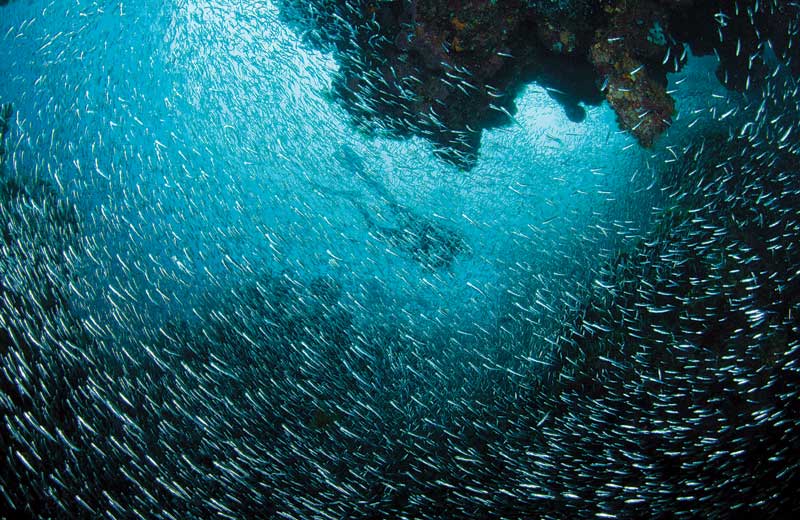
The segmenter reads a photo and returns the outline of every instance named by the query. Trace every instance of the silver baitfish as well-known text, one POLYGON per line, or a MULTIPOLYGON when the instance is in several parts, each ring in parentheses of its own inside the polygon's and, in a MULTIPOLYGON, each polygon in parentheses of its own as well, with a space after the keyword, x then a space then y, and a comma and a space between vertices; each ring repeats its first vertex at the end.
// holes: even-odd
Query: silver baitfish
MULTIPOLYGON (((113 2, 0 2, 0 363, 0 518, 556 519, 565 518, 792 518, 800 509, 800 172, 797 6, 769 0, 726 2, 642 2, 653 13, 676 8, 636 37, 602 30, 598 50, 635 43, 648 59, 626 61, 626 93, 608 73, 603 95, 640 94, 644 79, 668 64, 666 81, 679 109, 659 142, 646 151, 618 127, 610 104, 586 104, 582 123, 563 113, 567 97, 587 86, 586 63, 566 49, 595 34, 569 25, 597 13, 591 1, 512 3, 549 20, 526 31, 553 44, 527 54, 500 35, 480 32, 493 23, 512 24, 499 2, 432 2, 180 2, 137 6, 113 2), (523 76, 530 71, 512 64, 535 55, 546 72, 518 92, 482 82, 483 66, 523 76), (684 26, 680 9, 697 9, 714 38, 703 56, 684 26), (489 103, 508 116, 480 126, 453 113, 489 103), (490 37, 506 43, 483 57, 479 45, 490 37), (356 80, 341 75, 346 68, 371 72, 356 80), (463 161, 438 161, 446 146, 463 161), (437 140, 444 134, 462 140, 461 148, 437 140), (452 100, 444 106, 416 89, 452 100), (414 55, 427 48, 446 49, 434 56, 414 55)), ((633 106, 633 116, 646 122, 657 109, 633 106)))

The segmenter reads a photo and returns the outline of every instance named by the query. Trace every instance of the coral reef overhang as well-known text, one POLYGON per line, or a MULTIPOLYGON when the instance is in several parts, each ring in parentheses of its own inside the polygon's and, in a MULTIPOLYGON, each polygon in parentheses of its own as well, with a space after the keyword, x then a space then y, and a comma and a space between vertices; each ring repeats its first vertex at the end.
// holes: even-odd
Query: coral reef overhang
POLYGON ((482 0, 436 1, 363 0, 313 1, 280 0, 284 15, 314 45, 333 50, 341 71, 333 90, 360 129, 402 137, 416 134, 431 140, 438 156, 467 170, 475 164, 484 129, 511 123, 515 112, 514 98, 523 86, 533 81, 545 88, 573 121, 583 120, 585 107, 607 101, 617 114, 620 129, 629 133, 644 147, 649 147, 669 128, 675 111, 673 98, 666 89, 666 73, 681 70, 689 48, 697 55, 713 53, 720 57, 719 77, 730 89, 747 90, 761 81, 764 70, 764 38, 771 38, 773 51, 796 67, 800 59, 797 49, 787 45, 786 35, 791 29, 793 7, 783 3, 772 3, 768 8, 754 9, 754 2, 659 0, 486 1, 482 0))

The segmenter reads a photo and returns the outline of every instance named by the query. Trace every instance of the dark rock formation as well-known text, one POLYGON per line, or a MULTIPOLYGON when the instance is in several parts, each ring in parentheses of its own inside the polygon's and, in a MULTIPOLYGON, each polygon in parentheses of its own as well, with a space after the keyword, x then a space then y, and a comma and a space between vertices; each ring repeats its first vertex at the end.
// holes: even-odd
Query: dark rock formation
POLYGON ((687 43, 695 55, 715 54, 721 59, 716 75, 727 88, 743 91, 759 84, 771 69, 766 65, 764 52, 769 48, 777 57, 789 65, 794 74, 800 74, 800 50, 789 45, 789 38, 796 30, 800 10, 790 2, 745 0, 737 2, 722 0, 699 1, 685 0, 681 2, 662 0, 662 4, 677 4, 669 11, 672 36, 678 41, 687 43))
POLYGON ((637 2, 618 2, 612 7, 606 9, 610 16, 607 26, 597 30, 595 40, 590 50, 591 61, 606 87, 606 99, 617 114, 621 127, 631 132, 643 146, 650 147, 656 138, 668 128, 674 111, 674 101, 666 92, 666 65, 670 61, 663 59, 665 55, 681 55, 681 48, 668 38, 669 23, 667 11, 661 6, 649 1, 637 2))
MULTIPOLYGON (((522 1, 489 2, 475 0, 455 2, 297 2, 285 0, 284 14, 306 32, 311 42, 334 49, 342 70, 334 89, 360 128, 368 131, 383 130, 395 136, 422 135, 434 142, 441 157, 463 167, 469 167, 475 161, 482 129, 508 123, 515 110, 513 100, 519 90, 528 82, 536 81, 545 86, 576 121, 583 117, 579 102, 596 104, 603 100, 585 53, 578 52, 580 42, 590 41, 591 29, 569 19, 549 24, 538 16, 535 8, 522 1)), ((556 2, 545 2, 552 11, 556 2)))
POLYGON ((342 70, 333 89, 361 130, 399 136, 420 135, 432 140, 440 157, 468 169, 476 160, 482 129, 507 124, 515 112, 514 98, 523 86, 534 81, 545 87, 573 121, 583 120, 583 104, 598 104, 605 98, 618 115, 619 124, 647 148, 670 125, 675 102, 666 91, 666 73, 679 70, 685 61, 684 43, 696 54, 718 53, 721 61, 718 74, 723 84, 740 91, 754 84, 765 71, 763 53, 767 34, 775 54, 789 63, 795 73, 800 72, 800 56, 788 44, 788 36, 797 20, 797 9, 777 2, 748 0, 735 3, 724 0, 701 2, 690 0, 571 0, 506 1, 458 0, 418 2, 414 0, 360 0, 316 1, 282 0, 283 13, 314 45, 333 50, 342 70))
POLYGON ((5 138, 8 131, 12 115, 13 115, 13 106, 9 103, 0 105, 0 167, 2 166, 5 154, 5 138))

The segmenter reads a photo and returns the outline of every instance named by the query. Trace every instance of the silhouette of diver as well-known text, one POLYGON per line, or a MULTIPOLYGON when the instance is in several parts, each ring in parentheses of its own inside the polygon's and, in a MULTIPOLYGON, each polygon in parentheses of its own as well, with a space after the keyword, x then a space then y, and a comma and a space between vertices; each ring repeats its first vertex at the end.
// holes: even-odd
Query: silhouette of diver
POLYGON ((397 222, 397 227, 380 226, 365 207, 353 198, 347 197, 364 218, 375 237, 409 256, 424 268, 431 270, 450 267, 457 256, 468 251, 468 245, 459 234, 414 213, 397 202, 384 186, 368 173, 360 157, 348 145, 342 145, 340 161, 352 170, 376 194, 387 203, 397 222))

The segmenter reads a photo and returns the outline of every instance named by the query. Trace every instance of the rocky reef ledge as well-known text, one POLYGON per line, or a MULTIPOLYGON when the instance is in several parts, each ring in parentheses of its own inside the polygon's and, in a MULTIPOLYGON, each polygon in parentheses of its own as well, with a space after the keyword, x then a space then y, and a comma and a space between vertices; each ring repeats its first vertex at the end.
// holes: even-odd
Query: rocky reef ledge
POLYGON ((428 0, 280 0, 283 17, 313 45, 333 52, 341 68, 333 90, 361 129, 400 137, 418 134, 434 142, 439 157, 467 169, 476 161, 482 130, 509 123, 515 111, 514 100, 521 88, 534 81, 545 88, 575 122, 584 119, 584 105, 596 105, 606 99, 617 114, 620 128, 631 133, 643 147, 650 147, 669 126, 675 111, 674 101, 666 89, 666 73, 681 70, 689 49, 696 55, 715 54, 720 58, 718 77, 730 89, 743 90, 755 87, 764 68, 765 34, 772 43, 771 51, 797 68, 798 50, 787 46, 788 33, 798 14, 790 5, 772 0, 707 0, 428 0))

